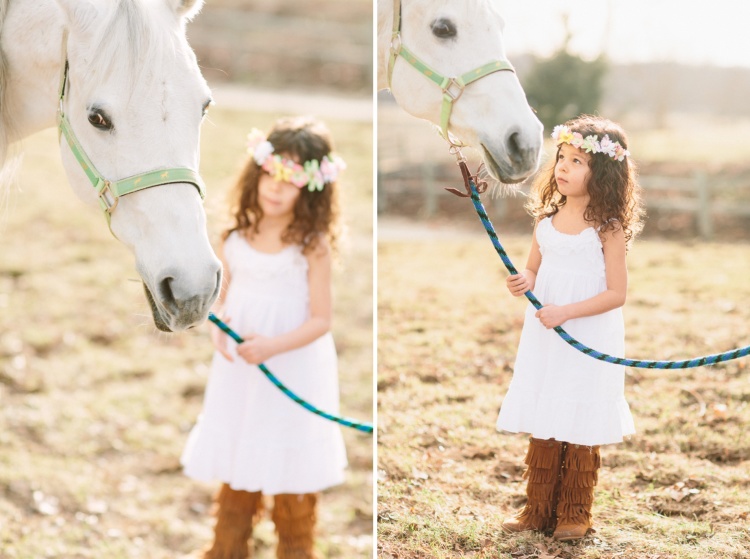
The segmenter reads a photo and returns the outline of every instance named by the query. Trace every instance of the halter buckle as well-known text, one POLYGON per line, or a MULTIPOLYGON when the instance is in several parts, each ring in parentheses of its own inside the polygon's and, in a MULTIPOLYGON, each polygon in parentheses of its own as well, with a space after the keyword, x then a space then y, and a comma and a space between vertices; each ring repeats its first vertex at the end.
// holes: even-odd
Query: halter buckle
POLYGON ((117 206, 119 199, 119 197, 114 194, 111 189, 111 183, 108 181, 104 181, 101 188, 97 188, 99 199, 99 204, 106 213, 111 214, 117 206))
POLYGON ((402 44, 401 39, 400 33, 395 33, 392 37, 390 45, 391 51, 396 54, 400 54, 402 44))
POLYGON ((446 84, 442 89, 443 93, 451 99, 451 103, 457 101, 461 96, 464 90, 465 86, 459 82, 456 78, 449 78, 446 84), (457 91, 454 93, 454 89, 457 91))

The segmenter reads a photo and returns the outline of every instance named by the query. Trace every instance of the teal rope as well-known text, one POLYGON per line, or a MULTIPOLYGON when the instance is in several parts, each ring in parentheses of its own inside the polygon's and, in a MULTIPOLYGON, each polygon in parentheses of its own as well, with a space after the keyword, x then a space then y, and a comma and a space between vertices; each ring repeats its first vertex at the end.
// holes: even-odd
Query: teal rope
MULTIPOLYGON (((269 380, 287 396, 292 400, 307 410, 321 417, 348 427, 370 434, 373 432, 373 424, 341 417, 325 412, 317 408, 294 393, 287 387, 262 363, 257 365, 260 370, 264 373, 269 380)), ((212 322, 239 344, 245 341, 226 324, 212 313, 209 313, 208 318, 212 322)))
MULTIPOLYGON (((596 359, 610 363, 638 368, 679 369, 691 368, 714 364, 744 357, 750 354, 750 346, 731 350, 723 353, 715 354, 682 361, 661 361, 628 359, 604 354, 585 345, 575 339, 559 325, 553 329, 564 341, 579 351, 596 359)), ((510 274, 514 275, 519 274, 503 248, 481 201, 474 180, 470 178, 469 183, 472 201, 476 211, 494 247, 510 274)), ((543 305, 529 289, 524 295, 536 309, 541 309, 543 305)))

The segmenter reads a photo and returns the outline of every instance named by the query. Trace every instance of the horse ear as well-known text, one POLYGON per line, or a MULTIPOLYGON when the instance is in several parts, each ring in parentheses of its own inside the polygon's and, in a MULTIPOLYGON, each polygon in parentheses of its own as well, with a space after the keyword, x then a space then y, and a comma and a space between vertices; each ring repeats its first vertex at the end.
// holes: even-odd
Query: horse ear
POLYGON ((205 0, 168 0, 178 15, 189 20, 193 18, 202 8, 205 0))
POLYGON ((91 0, 56 0, 66 19, 69 27, 84 30, 88 28, 96 20, 99 13, 97 6, 91 0))

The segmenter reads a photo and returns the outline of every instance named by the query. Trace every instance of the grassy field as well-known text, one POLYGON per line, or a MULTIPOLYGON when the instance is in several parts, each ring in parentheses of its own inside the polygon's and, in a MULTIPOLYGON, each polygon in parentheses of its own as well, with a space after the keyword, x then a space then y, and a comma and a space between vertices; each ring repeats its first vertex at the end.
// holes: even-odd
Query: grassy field
MULTIPOLYGON (((50 130, 25 141, 26 156, 19 187, 12 190, 2 213, 0 261, 0 554, 3 559, 79 558, 114 559, 136 558, 171 559, 192 556, 212 538, 211 501, 217 485, 196 483, 182 475, 178 460, 188 433, 200 409, 212 349, 208 337, 208 326, 174 336, 156 332, 129 252, 109 234, 104 218, 75 198, 61 170, 55 132, 50 130)), ((339 151, 350 165, 343 179, 345 213, 350 235, 334 280, 335 312, 334 334, 339 352, 342 413, 368 421, 373 416, 372 279, 372 125, 329 120, 339 151)), ((326 558, 371 558, 373 514, 372 437, 345 430, 350 465, 347 483, 324 493, 320 507, 319 549, 326 558)), ((212 240, 216 240, 224 217, 225 194, 243 160, 245 135, 253 125, 265 129, 280 115, 215 108, 203 128, 202 173, 210 191, 205 203, 212 240)), ((257 558, 274 557, 275 537, 270 519, 259 524, 257 558)))
MULTIPOLYGON (((378 556, 384 559, 501 558, 528 559, 673 559, 743 558, 749 556, 750 462, 748 359, 686 371, 627 370, 626 392, 638 433, 622 444, 602 448, 603 465, 594 508, 595 532, 580 542, 561 544, 537 532, 506 536, 499 527, 503 519, 525 503, 525 482, 521 479, 527 436, 496 433, 493 425, 511 377, 526 301, 509 296, 504 284, 506 273, 479 223, 476 236, 462 234, 460 242, 444 238, 380 241, 378 252, 378 556)), ((750 344, 750 282, 750 245, 650 240, 637 241, 629 257, 630 287, 625 311, 628 357, 674 359, 701 355, 750 344)), ((496 224, 513 261, 523 266, 529 244, 529 236, 506 236, 496 224)))

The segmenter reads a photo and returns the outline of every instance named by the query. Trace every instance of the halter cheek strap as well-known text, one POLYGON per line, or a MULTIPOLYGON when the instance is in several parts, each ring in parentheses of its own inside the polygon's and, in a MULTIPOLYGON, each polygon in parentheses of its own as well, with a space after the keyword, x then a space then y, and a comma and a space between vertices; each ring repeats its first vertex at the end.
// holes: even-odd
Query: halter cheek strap
POLYGON ((486 76, 499 71, 507 71, 516 72, 508 60, 504 59, 493 61, 456 77, 445 77, 420 59, 401 43, 401 0, 394 0, 393 19, 393 24, 387 72, 387 78, 389 89, 391 88, 393 70, 399 55, 423 75, 438 85, 442 92, 442 102, 440 120, 440 130, 442 137, 454 146, 464 146, 460 141, 455 141, 449 130, 450 117, 454 103, 460 98, 466 86, 486 76))
POLYGON ((194 170, 187 168, 175 168, 161 169, 150 171, 115 181, 108 180, 96 169, 75 135, 68 119, 64 111, 64 100, 67 87, 69 66, 67 55, 67 30, 63 31, 62 66, 59 90, 59 103, 57 117, 59 135, 64 136, 71 151, 85 173, 98 195, 98 201, 106 217, 111 230, 111 215, 116 207, 120 197, 135 192, 160 185, 176 183, 188 183, 193 185, 198 189, 201 199, 205 198, 206 188, 199 174, 194 170))

